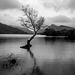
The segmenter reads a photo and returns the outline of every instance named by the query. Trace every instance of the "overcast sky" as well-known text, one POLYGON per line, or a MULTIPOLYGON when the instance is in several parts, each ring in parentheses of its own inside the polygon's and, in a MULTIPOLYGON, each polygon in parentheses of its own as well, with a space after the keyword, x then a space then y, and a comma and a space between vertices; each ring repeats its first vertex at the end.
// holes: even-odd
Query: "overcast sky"
POLYGON ((21 14, 20 10, 19 10, 22 4, 23 5, 30 4, 34 9, 38 11, 41 16, 44 16, 46 21, 45 22, 46 24, 51 25, 52 23, 59 24, 57 25, 62 24, 69 25, 70 26, 74 26, 75 28, 75 0, 0 0, 0 22, 10 25, 20 25, 18 21, 17 20, 18 18, 21 14))

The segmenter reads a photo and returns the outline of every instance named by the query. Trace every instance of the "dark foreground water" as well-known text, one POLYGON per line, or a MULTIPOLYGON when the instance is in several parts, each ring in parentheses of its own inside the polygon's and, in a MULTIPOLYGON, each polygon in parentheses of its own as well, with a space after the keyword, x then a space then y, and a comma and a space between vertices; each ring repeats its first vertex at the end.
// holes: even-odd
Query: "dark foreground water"
MULTIPOLYGON (((34 54, 37 60, 38 67, 39 65, 40 67, 40 68, 42 71, 44 75, 75 75, 75 44, 74 40, 57 39, 52 39, 49 37, 43 37, 37 36, 39 37, 35 37, 35 38, 31 43, 32 45, 31 50, 34 54)), ((33 65, 33 61, 30 56, 27 52, 27 50, 21 49, 20 46, 22 46, 26 44, 26 40, 30 38, 30 36, 24 36, 10 37, 12 36, 8 37, 9 36, 5 37, 4 36, 2 37, 1 35, 0 40, 0 56, 7 56, 8 54, 10 55, 12 53, 21 59, 20 64, 18 67, 16 67, 10 71, 8 70, 0 70, 0 75, 23 75, 24 72, 28 73, 27 72, 30 73, 33 65)), ((26 74, 28 75, 30 74, 26 74)))

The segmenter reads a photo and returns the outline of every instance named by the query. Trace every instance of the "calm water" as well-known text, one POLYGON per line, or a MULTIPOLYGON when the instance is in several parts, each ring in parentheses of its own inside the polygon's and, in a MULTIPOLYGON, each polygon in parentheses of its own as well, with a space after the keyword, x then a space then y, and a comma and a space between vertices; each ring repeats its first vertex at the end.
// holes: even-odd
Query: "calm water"
MULTIPOLYGON (((74 73, 75 69, 75 42, 73 41, 62 39, 52 39, 48 37, 41 37, 37 36, 39 37, 35 37, 35 39, 33 39, 31 43, 32 45, 31 49, 37 59, 37 62, 41 69, 44 73, 44 75, 75 75, 75 71, 74 73)), ((25 65, 26 63, 26 66, 23 66, 22 69, 24 71, 23 69, 27 68, 32 66, 33 63, 29 55, 26 50, 21 49, 20 46, 22 46, 26 44, 26 40, 30 38, 30 36, 25 36, 11 37, 12 36, 7 37, 9 36, 5 37, 4 36, 2 37, 1 35, 0 40, 0 56, 2 55, 6 55, 12 53, 16 54, 17 55, 21 55, 23 59, 24 58, 26 61, 27 62, 22 65, 25 65)), ((19 73, 14 73, 14 75, 18 74, 19 73)), ((9 75, 11 74, 6 74, 9 75)))

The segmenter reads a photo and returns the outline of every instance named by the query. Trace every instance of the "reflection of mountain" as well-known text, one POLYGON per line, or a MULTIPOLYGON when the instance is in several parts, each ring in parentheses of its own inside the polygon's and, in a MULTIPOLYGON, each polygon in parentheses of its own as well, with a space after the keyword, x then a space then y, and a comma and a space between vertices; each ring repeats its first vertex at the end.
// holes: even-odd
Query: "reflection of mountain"
POLYGON ((0 23, 0 34, 27 34, 27 33, 21 30, 7 25, 0 23))

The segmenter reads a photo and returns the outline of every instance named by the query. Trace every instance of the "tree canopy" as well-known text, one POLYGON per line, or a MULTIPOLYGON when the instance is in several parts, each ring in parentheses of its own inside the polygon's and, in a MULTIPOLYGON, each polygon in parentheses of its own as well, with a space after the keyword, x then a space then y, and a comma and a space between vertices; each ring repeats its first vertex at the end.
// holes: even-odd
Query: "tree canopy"
POLYGON ((44 18, 44 17, 38 15, 38 12, 33 9, 33 8, 28 5, 24 6, 23 5, 21 10, 23 11, 23 16, 20 17, 20 19, 22 26, 24 26, 28 29, 34 32, 34 33, 37 32, 39 31, 37 30, 40 30, 43 25, 45 19, 44 18))

